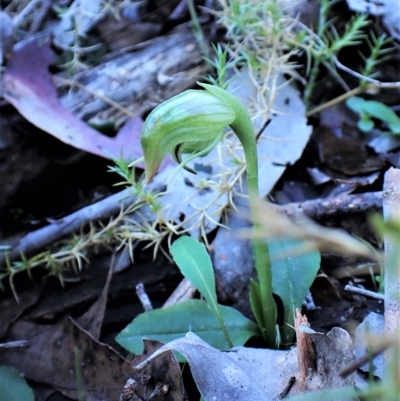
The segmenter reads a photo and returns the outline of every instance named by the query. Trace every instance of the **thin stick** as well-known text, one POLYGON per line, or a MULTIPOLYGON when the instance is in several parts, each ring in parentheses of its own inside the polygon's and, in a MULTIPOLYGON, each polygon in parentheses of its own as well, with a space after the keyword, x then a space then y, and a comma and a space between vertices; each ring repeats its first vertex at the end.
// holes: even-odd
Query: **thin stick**
POLYGON ((351 285, 346 285, 344 288, 345 291, 347 291, 366 296, 372 298, 380 300, 384 300, 384 295, 368 290, 358 287, 351 285))

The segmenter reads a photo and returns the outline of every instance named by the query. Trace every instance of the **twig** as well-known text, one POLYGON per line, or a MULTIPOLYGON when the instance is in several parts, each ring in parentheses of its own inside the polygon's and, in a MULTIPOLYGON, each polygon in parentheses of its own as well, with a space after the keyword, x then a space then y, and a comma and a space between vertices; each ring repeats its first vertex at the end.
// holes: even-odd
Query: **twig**
POLYGON ((170 306, 193 298, 197 290, 193 285, 188 279, 184 278, 176 288, 164 304, 162 308, 166 308, 170 306))
POLYGON ((346 194, 335 197, 318 199, 296 203, 291 203, 281 206, 273 205, 276 209, 290 217, 295 215, 300 212, 312 219, 320 220, 338 215, 347 215, 355 213, 369 212, 373 210, 382 210, 382 192, 369 192, 371 193, 354 194, 348 195, 346 194))
POLYGON ((350 286, 349 284, 344 287, 344 290, 358 294, 373 298, 380 300, 384 300, 384 295, 379 293, 351 285, 350 286))
POLYGON ((38 4, 42 3, 43 0, 32 0, 27 3, 27 4, 23 10, 14 18, 13 23, 14 27, 17 28, 30 13, 34 11, 38 4))
POLYGON ((278 397, 279 399, 283 399, 286 398, 296 381, 296 377, 295 376, 291 376, 288 382, 288 383, 285 388, 281 393, 279 393, 278 397))
POLYGON ((105 103, 118 110, 122 113, 130 117, 134 117, 136 115, 110 98, 81 84, 80 82, 75 81, 58 76, 53 76, 54 79, 60 83, 72 87, 76 87, 82 90, 87 92, 93 96, 101 100, 105 103))
MULTIPOLYGON (((29 233, 16 242, 9 243, 10 247, 7 251, 7 256, 11 261, 20 257, 21 253, 25 254, 29 254, 49 245, 67 235, 79 230, 82 226, 94 221, 108 218, 119 212, 121 207, 126 207, 137 200, 137 196, 132 194, 132 189, 128 188, 120 192, 91 205, 85 207, 61 219, 57 220, 51 224, 35 231, 29 233)), ((6 255, 0 255, 0 264, 4 262, 6 255)))
POLYGON ((29 344, 30 343, 26 340, 21 340, 19 341, 12 341, 5 343, 0 343, 0 347, 1 349, 20 348, 27 347, 29 344))
POLYGON ((300 310, 296 308, 295 315, 295 327, 297 342, 298 359, 299 369, 300 374, 298 379, 299 385, 300 390, 305 390, 306 384, 306 380, 310 372, 316 370, 315 361, 315 352, 313 347, 311 338, 307 330, 310 328, 307 317, 302 315, 300 310))
POLYGON ((31 24, 29 31, 30 34, 34 34, 34 33, 38 32, 50 9, 52 5, 52 1, 50 0, 42 0, 42 3, 41 8, 34 13, 34 18, 31 24))
MULTIPOLYGON (((31 254, 51 244, 60 239, 77 231, 83 226, 88 225, 91 221, 95 221, 109 218, 120 211, 121 207, 126 208, 137 200, 136 195, 132 195, 132 190, 129 188, 104 199, 96 203, 85 207, 49 225, 35 231, 29 233, 17 241, 3 241, 3 245, 5 244, 11 246, 7 251, 7 257, 11 260, 19 259, 22 252, 24 255, 31 254)), ((340 214, 345 215, 360 212, 367 212, 373 210, 380 210, 382 207, 382 192, 374 192, 352 195, 342 195, 338 197, 312 200, 299 203, 291 203, 283 206, 273 205, 279 212, 284 213, 290 217, 302 212, 309 217, 318 220, 340 214)), ((0 255, 0 264, 4 263, 5 259, 5 255, 0 255)), ((159 188, 151 188, 151 190, 156 192, 162 190, 159 188)))
POLYGON ((400 81, 392 82, 382 82, 376 79, 365 76, 347 67, 340 62, 337 58, 333 58, 335 65, 340 69, 361 80, 364 81, 368 82, 370 85, 365 88, 366 90, 373 87, 385 89, 390 89, 399 88, 400 86, 400 81))
POLYGON ((136 293, 143 308, 145 312, 152 310, 153 310, 153 306, 149 297, 145 290, 144 284, 141 282, 136 285, 136 293))
POLYGON ((358 369, 363 365, 380 354, 385 351, 390 347, 396 344, 394 340, 388 339, 384 339, 383 343, 373 346, 368 353, 341 371, 339 374, 340 377, 345 378, 358 369))
POLYGON ((309 117, 316 114, 337 104, 342 102, 348 98, 354 96, 355 96, 361 93, 366 89, 360 86, 359 86, 354 89, 343 94, 325 103, 318 106, 311 110, 306 113, 306 117, 309 117))
POLYGON ((362 86, 361 85, 313 109, 307 112, 305 116, 309 117, 322 111, 334 105, 343 101, 352 96, 355 96, 370 89, 396 89, 400 88, 400 81, 394 82, 382 82, 378 80, 365 76, 352 70, 341 63, 334 57, 334 62, 336 66, 340 69, 361 80, 370 84, 362 86))

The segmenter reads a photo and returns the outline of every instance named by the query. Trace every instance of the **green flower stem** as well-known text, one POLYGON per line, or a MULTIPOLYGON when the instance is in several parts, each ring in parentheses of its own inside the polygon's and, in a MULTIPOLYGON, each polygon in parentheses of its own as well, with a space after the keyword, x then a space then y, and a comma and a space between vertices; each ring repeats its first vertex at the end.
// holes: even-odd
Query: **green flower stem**
MULTIPOLYGON (((237 98, 230 93, 217 87, 205 84, 201 84, 206 90, 218 97, 230 107, 234 112, 236 117, 233 123, 229 124, 241 143, 245 156, 248 186, 250 201, 251 214, 254 228, 260 228, 252 200, 252 198, 259 199, 258 176, 258 166, 257 145, 251 120, 245 107, 239 102, 237 98)), ((276 342, 276 305, 272 294, 272 279, 271 266, 268 247, 265 241, 255 239, 253 242, 253 251, 256 269, 260 286, 263 315, 264 330, 263 335, 266 341, 270 346, 274 346, 276 342)))

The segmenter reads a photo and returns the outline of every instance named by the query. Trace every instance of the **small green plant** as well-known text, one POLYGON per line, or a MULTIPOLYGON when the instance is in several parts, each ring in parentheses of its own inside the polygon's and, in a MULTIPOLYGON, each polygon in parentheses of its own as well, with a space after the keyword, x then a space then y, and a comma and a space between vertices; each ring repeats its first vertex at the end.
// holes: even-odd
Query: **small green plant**
MULTIPOLYGON (((166 308, 143 313, 134 319, 116 338, 117 342, 130 352, 138 354, 143 351, 142 337, 167 342, 184 336, 189 330, 197 334, 211 345, 219 349, 229 349, 233 345, 243 345, 250 337, 260 336, 262 327, 258 327, 233 308, 218 304, 215 287, 215 279, 210 258, 204 245, 192 237, 182 236, 173 243, 170 249, 171 255, 184 276, 197 288, 206 301, 192 300, 166 308)), ((320 257, 319 253, 315 251, 289 257, 290 251, 300 246, 299 241, 287 240, 276 240, 269 243, 272 251, 283 257, 272 260, 273 282, 273 292, 281 298, 284 308, 284 314, 283 319, 285 323, 280 329, 280 335, 285 345, 293 340, 293 311, 300 306, 319 269, 320 257)))
MULTIPOLYGON (((145 163, 145 178, 147 183, 153 178, 166 155, 170 153, 183 168, 187 168, 186 163, 194 158, 208 154, 217 144, 223 136, 225 127, 229 126, 237 136, 243 147, 247 168, 247 177, 250 199, 258 197, 258 163, 256 142, 251 121, 248 112, 235 96, 220 88, 206 84, 200 84, 205 90, 188 90, 172 98, 155 108, 149 115, 144 124, 141 139, 145 163), (182 162, 182 157, 185 153, 190 155, 182 162)), ((272 277, 268 249, 265 241, 253 240, 253 247, 255 265, 259 282, 253 282, 251 288, 251 303, 253 312, 262 331, 263 336, 269 346, 274 347, 278 346, 276 324, 276 307, 272 292, 272 277)))
POLYGON ((357 16, 350 21, 346 26, 343 33, 340 35, 335 28, 333 24, 333 20, 328 20, 328 14, 332 6, 337 1, 326 0, 322 0, 321 4, 317 31, 314 35, 301 30, 298 35, 297 42, 293 45, 302 47, 306 52, 308 56, 308 64, 307 68, 308 78, 304 93, 304 100, 307 105, 310 103, 312 94, 314 90, 321 64, 325 66, 336 78, 341 80, 335 69, 333 60, 342 49, 346 47, 358 45, 365 39, 365 34, 364 29, 369 23, 366 14, 357 16))
POLYGON ((216 79, 212 76, 208 76, 207 79, 209 83, 215 86, 219 87, 223 89, 227 89, 229 83, 233 78, 227 80, 228 73, 236 64, 240 62, 243 58, 240 57, 235 59, 228 62, 228 47, 222 48, 220 44, 216 45, 218 46, 213 45, 213 48, 215 55, 214 59, 205 58, 208 64, 212 67, 216 75, 216 79))
POLYGON ((372 100, 365 100, 360 97, 355 96, 347 99, 346 104, 352 111, 358 114, 359 118, 357 125, 360 130, 366 133, 370 132, 374 128, 375 124, 372 118, 377 119, 386 124, 389 129, 391 134, 400 134, 400 120, 394 111, 384 104, 380 102, 372 100))
MULTIPOLYGON (((251 121, 246 109, 232 94, 218 87, 205 84, 200 84, 205 90, 190 90, 174 97, 154 109, 145 122, 141 139, 146 167, 145 172, 146 182, 150 181, 156 173, 161 163, 169 151, 182 168, 187 168, 186 163, 196 157, 204 155, 211 151, 223 135, 225 126, 229 125, 238 137, 243 147, 247 165, 247 173, 249 193, 254 226, 258 227, 252 199, 258 199, 258 166, 256 142, 251 121), (182 154, 190 155, 182 161, 182 154)), ((268 346, 274 348, 280 345, 281 336, 287 344, 293 338, 286 324, 279 330, 276 323, 276 307, 273 295, 273 285, 275 284, 276 292, 281 298, 285 306, 285 323, 293 324, 293 310, 300 305, 319 268, 319 257, 312 259, 308 273, 296 272, 288 258, 278 268, 280 273, 274 283, 272 273, 273 265, 270 260, 267 242, 257 238, 252 243, 258 282, 251 281, 250 290, 250 303, 262 335, 268 346), (304 278, 299 286, 300 290, 293 288, 298 275, 302 273, 304 278)), ((182 272, 201 292, 214 312, 228 344, 232 343, 218 308, 215 292, 215 283, 208 255, 204 256, 205 249, 193 239, 182 237, 173 244, 170 251, 182 272)), ((272 245, 283 255, 288 248, 293 247, 293 243, 287 244, 278 241, 272 245)), ((118 339, 125 336, 132 336, 132 327, 119 335, 118 339)), ((131 323, 136 327, 137 322, 131 323)))
POLYGON ((369 84, 369 80, 377 76, 376 69, 377 65, 387 59, 387 54, 394 50, 387 45, 392 41, 384 35, 376 37, 372 31, 367 32, 366 28, 370 23, 367 14, 355 15, 346 25, 343 32, 339 33, 334 26, 335 18, 329 20, 328 15, 333 5, 337 3, 337 0, 321 0, 317 32, 313 32, 305 26, 299 29, 294 39, 290 38, 289 43, 296 48, 301 49, 307 54, 307 71, 308 78, 305 86, 304 97, 305 103, 309 106, 311 101, 311 97, 316 85, 321 65, 323 65, 327 70, 342 86, 347 91, 351 91, 345 82, 338 73, 337 68, 346 69, 346 72, 355 75, 360 79, 359 92, 366 90, 369 84), (338 61, 337 57, 340 51, 347 47, 355 46, 361 44, 362 42, 366 43, 369 49, 369 56, 360 52, 360 57, 364 62, 361 73, 357 73, 341 65, 338 61))
POLYGON ((55 30, 54 40, 56 45, 62 52, 61 58, 62 62, 61 67, 68 71, 68 75, 72 75, 83 70, 87 70, 92 64, 97 64, 105 52, 105 46, 99 42, 99 38, 94 37, 93 34, 88 34, 95 20, 95 16, 104 13, 99 4, 87 4, 78 2, 67 8, 55 6, 54 9, 61 20, 55 30))
POLYGON ((380 74, 376 71, 376 67, 383 62, 388 59, 388 54, 394 51, 394 47, 388 45, 393 41, 384 34, 378 37, 374 35, 373 31, 370 31, 369 37, 365 39, 371 54, 367 57, 361 53, 360 55, 364 62, 364 67, 361 72, 362 76, 364 77, 360 82, 360 87, 363 89, 367 89, 369 84, 368 79, 374 78, 380 74))

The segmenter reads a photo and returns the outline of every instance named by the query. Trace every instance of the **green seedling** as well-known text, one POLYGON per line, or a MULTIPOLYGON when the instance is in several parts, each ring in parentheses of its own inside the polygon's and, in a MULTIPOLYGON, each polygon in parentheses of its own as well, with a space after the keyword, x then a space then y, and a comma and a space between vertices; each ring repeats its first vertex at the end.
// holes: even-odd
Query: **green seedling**
POLYGON ((346 104, 351 110, 359 115, 359 120, 357 125, 360 130, 366 133, 370 132, 375 126, 373 119, 374 118, 379 120, 386 124, 392 134, 400 134, 400 119, 392 109, 380 102, 371 100, 364 100, 363 98, 354 96, 356 97, 351 97, 346 100, 346 104))

